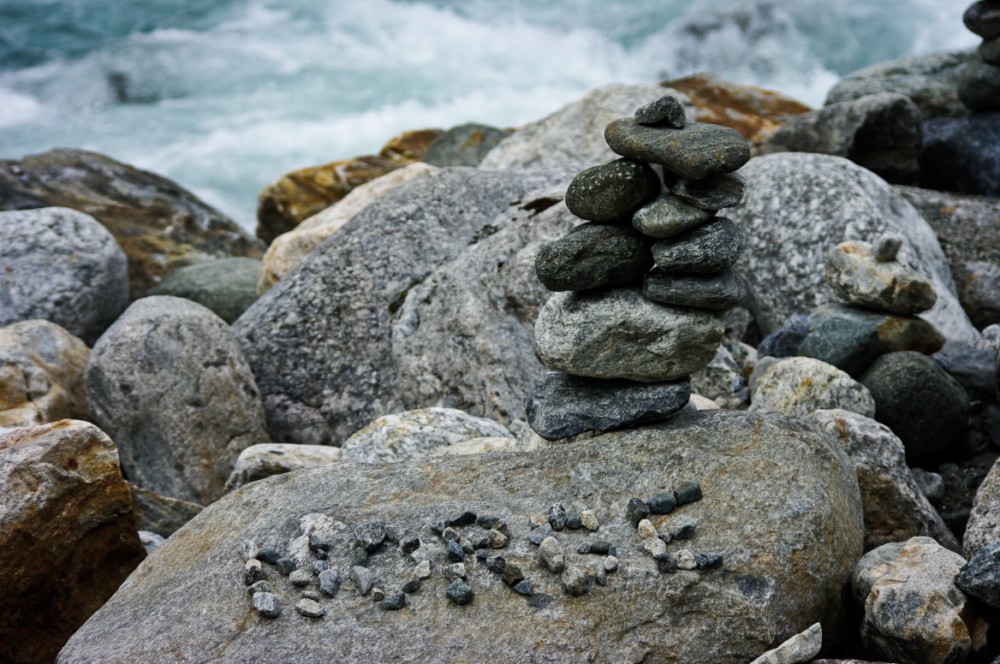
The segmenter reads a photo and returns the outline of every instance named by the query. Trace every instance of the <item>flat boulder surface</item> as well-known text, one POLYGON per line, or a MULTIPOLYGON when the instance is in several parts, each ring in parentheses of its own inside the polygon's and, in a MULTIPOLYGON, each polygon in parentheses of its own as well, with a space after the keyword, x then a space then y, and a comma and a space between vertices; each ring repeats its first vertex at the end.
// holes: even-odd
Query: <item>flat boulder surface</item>
MULTIPOLYGON (((270 433, 274 441, 335 445, 380 415, 434 404, 451 383, 423 375, 411 382, 407 377, 428 353, 429 347, 407 350, 431 328, 442 325, 448 336, 434 335, 431 350, 445 357, 456 350, 468 319, 481 320, 481 304, 467 302, 478 297, 480 290, 463 281, 460 300, 451 300, 449 316, 434 315, 411 300, 421 296, 428 302, 434 299, 427 289, 436 282, 435 273, 467 254, 473 254, 510 225, 500 217, 531 192, 559 179, 553 174, 481 171, 465 168, 442 169, 392 190, 350 220, 249 308, 233 325, 263 398, 270 433)), ((489 284, 495 288, 494 275, 501 267, 493 253, 489 284)), ((480 355, 494 352, 484 344, 472 338, 480 355)), ((534 375, 518 398, 522 407, 534 375)), ((444 405, 466 409, 465 405, 446 399, 444 405)), ((560 202, 558 198, 541 203, 543 208, 560 202)), ((460 373, 469 373, 468 363, 460 368, 460 373)), ((432 366, 424 373, 443 370, 432 366)))
POLYGON ((823 264, 826 251, 847 239, 874 242, 888 229, 904 239, 898 258, 931 279, 937 293, 937 303, 921 316, 936 327, 946 339, 974 343, 978 335, 958 301, 951 272, 933 230, 918 212, 878 176, 842 158, 816 154, 780 153, 752 159, 739 173, 747 179, 747 193, 741 205, 727 210, 726 216, 742 226, 748 242, 735 267, 747 280, 753 294, 755 319, 765 335, 778 327, 791 314, 809 310, 836 299, 833 290, 823 280, 823 264))
MULTIPOLYGON (((286 474, 251 484, 215 503, 167 541, 62 650, 58 662, 214 661, 223 662, 511 661, 530 662, 631 661, 743 664, 818 621, 833 635, 845 585, 861 552, 863 529, 860 499, 852 468, 834 440, 796 419, 718 411, 686 415, 667 424, 605 435, 583 442, 517 454, 441 457, 425 462, 378 465, 334 465, 286 474), (444 543, 426 524, 466 513, 478 514, 481 523, 501 521, 510 529, 509 543, 494 552, 532 581, 531 598, 515 593, 491 568, 467 554, 463 570, 474 597, 464 607, 448 600, 444 543), (347 580, 356 535, 385 534, 390 527, 420 538, 419 555, 431 563, 430 576, 394 612, 356 591, 356 583, 367 587, 368 573, 358 566, 347 580), (699 481, 704 498, 653 520, 654 527, 668 528, 679 516, 698 520, 693 539, 667 545, 672 553, 682 548, 722 554, 721 568, 660 573, 626 514, 628 501, 676 489, 685 480, 699 481), (266 562, 262 573, 283 608, 278 618, 262 618, 254 611, 244 578, 243 541, 250 539, 262 552, 269 547, 287 552, 300 567, 310 567, 303 590, 316 590, 309 542, 328 544, 327 563, 344 580, 338 592, 320 595, 324 619, 305 619, 293 609, 301 592, 266 562), (598 531, 566 529, 555 533, 568 569, 562 575, 547 571, 529 537, 529 516, 544 513, 556 502, 572 512, 590 508, 600 523, 598 531), (601 539, 617 546, 618 566, 601 585, 586 584, 591 570, 603 568, 604 555, 577 553, 580 544, 601 539)), ((388 541, 369 555, 367 568, 375 585, 393 599, 418 565, 388 541)), ((455 526, 462 538, 473 536, 477 525, 455 526)))

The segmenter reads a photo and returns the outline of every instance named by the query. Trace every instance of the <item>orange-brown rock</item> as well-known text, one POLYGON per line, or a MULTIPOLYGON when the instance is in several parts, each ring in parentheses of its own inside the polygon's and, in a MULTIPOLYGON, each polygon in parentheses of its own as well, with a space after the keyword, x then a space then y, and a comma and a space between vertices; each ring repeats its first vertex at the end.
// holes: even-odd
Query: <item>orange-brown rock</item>
POLYGON ((114 443, 96 426, 72 419, 45 425, 25 427, 0 432, 0 585, 0 661, 30 664, 53 661, 63 644, 115 591, 146 555, 137 535, 129 490, 122 476, 114 443))
POLYGON ((363 156, 302 169, 287 174, 263 189, 259 197, 256 234, 260 239, 269 244, 278 236, 293 229, 304 220, 340 200, 356 187, 402 166, 402 162, 380 156, 363 156))
POLYGON ((142 297, 167 274, 180 267, 217 258, 236 256, 261 257, 264 248, 232 220, 168 179, 114 160, 101 154, 73 149, 56 149, 17 160, 0 161, 0 211, 62 206, 90 214, 110 231, 127 256, 131 299, 142 297))
POLYGON ((381 148, 379 155, 390 160, 398 162, 403 165, 418 161, 423 161, 431 143, 444 132, 441 128, 424 129, 403 131, 392 138, 381 148))
POLYGON ((83 382, 83 374, 90 352, 86 344, 55 323, 43 320, 27 320, 0 328, 0 427, 37 425, 67 418, 90 419, 83 382))
POLYGON ((726 126, 736 129, 750 142, 755 153, 766 137, 790 118, 807 112, 813 109, 798 101, 777 92, 758 87, 733 83, 720 78, 710 73, 699 73, 689 76, 664 82, 660 85, 678 90, 689 97, 697 112, 698 121, 726 126))

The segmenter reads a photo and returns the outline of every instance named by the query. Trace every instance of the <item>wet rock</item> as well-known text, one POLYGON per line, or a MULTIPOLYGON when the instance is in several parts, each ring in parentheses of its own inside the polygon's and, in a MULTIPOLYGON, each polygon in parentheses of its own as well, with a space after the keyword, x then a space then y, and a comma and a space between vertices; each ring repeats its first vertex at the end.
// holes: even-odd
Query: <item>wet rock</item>
POLYGON ((0 305, 0 326, 35 319, 44 319, 56 324, 91 345, 113 322, 128 304, 127 265, 126 257, 112 235, 93 217, 71 209, 49 207, 43 209, 0 212, 0 259, 5 268, 0 285, 5 295, 0 305))
POLYGON ((261 261, 253 258, 235 257, 210 261, 180 268, 170 273, 156 286, 149 291, 149 295, 166 295, 189 299, 209 309, 230 325, 257 299, 257 285, 261 269, 261 261))
POLYGON ((90 419, 83 383, 83 373, 90 351, 82 341, 54 323, 41 320, 16 322, 0 329, 0 427, 39 425, 63 419, 90 419))
POLYGON ((230 219, 172 181, 92 152, 72 149, 55 149, 27 156, 18 161, 0 161, 0 210, 22 210, 60 206, 86 212, 98 221, 111 233, 127 257, 129 291, 132 300, 141 297, 165 275, 181 267, 209 260, 234 256, 260 257, 264 247, 230 219))
POLYGON ((849 241, 838 244, 827 253, 824 274, 824 278, 838 295, 852 304, 875 310, 904 315, 920 313, 934 306, 937 296, 934 286, 926 277, 896 261, 887 262, 877 261, 872 253, 872 246, 867 242, 849 241))
MULTIPOLYGON (((63 644, 115 591, 146 555, 137 535, 128 488, 121 474, 117 451, 113 442, 93 424, 64 419, 57 423, 0 430, 0 532, 0 582, 5 590, 0 598, 0 613, 6 617, 0 624, 0 660, 32 664, 53 661, 63 644)), ((239 575, 229 574, 231 582, 240 583, 239 575)), ((245 591, 240 591, 241 600, 246 601, 245 591)))
POLYGON ((722 336, 723 328, 718 316, 709 312, 668 307, 646 300, 638 289, 618 289, 597 293, 558 293, 551 297, 539 314, 535 329, 535 348, 539 359, 551 369, 594 378, 620 378, 642 382, 659 382, 673 380, 689 374, 710 361, 722 336))
POLYGON ((953 583, 954 576, 965 562, 961 556, 945 549, 929 538, 915 537, 903 543, 887 544, 866 554, 857 565, 852 581, 855 600, 863 606, 862 639, 865 645, 877 655, 902 664, 962 661, 985 646, 986 624, 969 603, 968 599, 953 583))
POLYGON ((907 96, 898 92, 885 92, 827 105, 821 109, 792 118, 770 136, 762 151, 766 154, 791 151, 827 154, 846 158, 870 170, 890 182, 912 184, 919 180, 919 160, 922 143, 921 123, 923 119, 921 109, 907 96))
POLYGON ((866 387, 835 367, 811 358, 794 357, 780 360, 764 372, 753 384, 750 410, 766 410, 793 415, 806 416, 814 411, 839 408, 869 417, 875 416, 876 403, 866 387))
POLYGON ((984 62, 970 62, 963 68, 959 80, 958 95, 963 104, 973 111, 994 111, 1000 109, 1000 69, 995 65, 984 62))
POLYGON ((349 437, 343 444, 341 462, 362 463, 375 463, 417 458, 428 455, 439 449, 458 442, 485 436, 513 438, 513 434, 501 425, 491 420, 473 416, 459 410, 450 408, 433 407, 387 415, 376 419, 349 437))
POLYGON ((632 216, 632 226, 644 235, 655 238, 668 238, 693 228, 703 223, 711 217, 711 212, 699 208, 672 194, 666 194, 660 196, 642 207, 632 216))
POLYGON ((226 482, 226 491, 232 491, 248 483, 290 471, 313 467, 338 461, 342 454, 342 449, 327 446, 266 443, 251 446, 243 450, 236 459, 233 469, 226 482))
POLYGON ((838 157, 800 153, 782 153, 756 158, 740 171, 748 183, 748 193, 741 205, 728 210, 726 215, 742 227, 748 241, 736 267, 755 295, 753 314, 764 335, 770 333, 790 315, 833 301, 835 294, 824 283, 818 268, 830 246, 845 240, 876 241, 887 229, 901 236, 906 242, 898 257, 932 280, 938 298, 934 307, 922 315, 947 339, 973 343, 977 335, 956 298, 950 271, 933 231, 914 208, 901 199, 890 186, 870 172, 838 157))
POLYGON ((965 390, 932 359, 919 353, 908 351, 883 355, 865 373, 860 380, 873 397, 876 408, 875 419, 889 426, 902 441, 906 449, 907 460, 911 465, 926 466, 943 461, 965 439, 969 410, 969 401, 965 390))
POLYGON ((640 383, 624 380, 586 378, 550 371, 536 386, 527 407, 528 420, 533 430, 546 440, 556 440, 588 431, 605 432, 663 420, 680 411, 688 401, 690 394, 690 381, 686 378, 664 383, 640 383))
POLYGON ((179 298, 156 296, 136 301, 102 337, 91 353, 85 375, 88 401, 96 421, 112 436, 119 448, 123 470, 138 485, 168 496, 206 505, 221 496, 236 457, 246 447, 267 442, 264 417, 253 375, 232 333, 222 320, 201 305, 179 298))
POLYGON ((610 222, 630 218, 635 211, 659 195, 661 188, 659 177, 648 164, 628 159, 620 159, 583 170, 573 178, 566 192, 565 202, 570 211, 579 218, 596 222, 610 222))
POLYGON ((653 260, 660 270, 669 273, 677 272, 690 273, 714 273, 719 272, 732 265, 739 257, 745 242, 743 234, 739 227, 730 220, 722 217, 717 217, 680 235, 653 243, 652 250, 653 260))
POLYGON ((690 124, 681 129, 667 129, 648 127, 639 124, 632 118, 623 118, 612 122, 605 128, 604 137, 611 149, 624 157, 645 162, 660 164, 666 169, 680 177, 693 180, 701 180, 711 175, 735 171, 750 159, 750 147, 739 133, 732 129, 715 125, 696 123, 690 124))
POLYGON ((904 445, 888 427, 863 416, 843 410, 818 410, 810 416, 823 429, 839 440, 844 450, 854 467, 861 493, 865 523, 865 551, 870 550, 887 543, 903 541, 915 536, 930 536, 945 548, 958 552, 960 548, 957 540, 921 491, 906 465, 904 445))
POLYGON ((511 131, 476 123, 467 123, 450 128, 435 138, 428 148, 423 160, 428 164, 439 167, 458 166, 476 167, 489 152, 500 142, 512 133, 511 131))
POLYGON ((653 264, 649 240, 630 227, 590 223, 575 227, 569 235, 543 246, 536 256, 535 269, 538 278, 547 289, 553 291, 583 290, 608 286, 626 286, 638 283, 653 264))

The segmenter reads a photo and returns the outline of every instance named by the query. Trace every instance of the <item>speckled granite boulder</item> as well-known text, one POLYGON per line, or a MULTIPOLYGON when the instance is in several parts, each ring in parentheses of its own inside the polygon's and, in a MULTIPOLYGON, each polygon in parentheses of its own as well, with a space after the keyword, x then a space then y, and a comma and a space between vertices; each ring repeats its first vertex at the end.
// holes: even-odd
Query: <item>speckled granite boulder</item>
POLYGON ((91 216, 68 208, 49 207, 36 210, 0 212, 0 302, 0 326, 31 319, 45 319, 57 324, 88 343, 93 343, 128 305, 128 280, 126 256, 107 230, 91 216))
POLYGON ((83 382, 83 373, 90 351, 84 343, 56 324, 42 320, 28 320, 0 328, 0 427, 24 426, 42 424, 64 419, 90 419, 83 382))
POLYGON ((963 540, 963 553, 969 560, 985 545, 990 542, 1000 541, 1000 464, 994 464, 980 486, 974 500, 963 540))
POLYGON ((819 360, 805 357, 792 357, 778 360, 752 381, 751 410, 777 412, 789 415, 806 416, 817 410, 842 409, 871 418, 875 413, 875 403, 867 389, 844 372, 819 360))
MULTIPOLYGON (((210 652, 226 663, 253 660, 300 662, 334 659, 345 663, 378 660, 468 660, 561 662, 677 659, 695 664, 743 664, 818 621, 834 639, 846 581, 861 551, 862 513, 854 474, 836 443, 802 423, 777 416, 716 411, 685 416, 665 424, 601 436, 588 441, 517 454, 435 457, 432 461, 384 465, 337 464, 278 476, 252 484, 213 504, 164 545, 61 651, 61 664, 99 660, 104 663, 158 661, 167 656, 197 659, 210 652), (431 573, 400 612, 386 612, 346 581, 334 597, 319 595, 326 618, 309 621, 286 609, 276 620, 255 616, 244 581, 243 541, 252 540, 258 550, 276 546, 304 564, 315 559, 308 546, 329 546, 326 562, 345 579, 358 526, 378 522, 421 538, 417 551, 430 562, 431 573), (626 505, 634 496, 651 496, 688 479, 699 480, 704 498, 657 519, 665 525, 681 514, 699 521, 693 539, 669 548, 720 552, 722 568, 661 573, 626 516, 626 505), (465 559, 465 583, 476 593, 470 605, 458 606, 446 598, 444 542, 426 524, 468 512, 504 521, 512 536, 499 555, 534 583, 530 598, 513 591, 495 571, 501 566, 465 559), (600 530, 561 531, 568 569, 603 568, 604 556, 577 553, 578 544, 598 538, 617 543, 619 566, 583 597, 565 594, 560 576, 544 570, 528 537, 530 515, 547 510, 555 502, 574 510, 595 509, 600 530), (770 478, 769 491, 759 489, 763 474, 770 478), (767 536, 746 537, 747 528, 767 536)), ((416 573, 416 562, 390 542, 370 553, 367 564, 373 579, 390 597, 416 573)), ((289 608, 301 592, 266 562, 262 568, 272 591, 289 608)), ((455 526, 461 537, 476 527, 455 526)))

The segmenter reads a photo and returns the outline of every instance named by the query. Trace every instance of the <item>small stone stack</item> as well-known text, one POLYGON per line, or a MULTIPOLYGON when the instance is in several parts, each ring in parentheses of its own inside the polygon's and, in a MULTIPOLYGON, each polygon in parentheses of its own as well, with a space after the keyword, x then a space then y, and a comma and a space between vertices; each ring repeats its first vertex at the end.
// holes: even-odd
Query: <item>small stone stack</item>
POLYGON ((963 18, 967 28, 984 39, 978 51, 982 61, 966 64, 959 82, 958 95, 963 104, 974 111, 989 111, 1000 110, 1000 0, 982 0, 971 5, 966 11, 963 18))
POLYGON ((529 424, 541 437, 552 440, 590 431, 603 432, 667 419, 683 408, 690 396, 690 375, 712 361, 723 335, 722 313, 746 297, 746 286, 730 268, 745 246, 742 232, 734 222, 715 215, 719 209, 740 203, 746 184, 734 172, 750 159, 749 145, 736 130, 715 125, 686 122, 684 108, 676 97, 668 95, 636 111, 634 118, 615 120, 604 131, 607 144, 624 158, 584 170, 570 183, 565 200, 570 212, 587 222, 539 250, 535 271, 545 287, 557 293, 543 306, 535 325, 535 351, 542 363, 553 370, 536 385, 528 406, 529 424), (653 165, 662 167, 663 183, 653 165))

